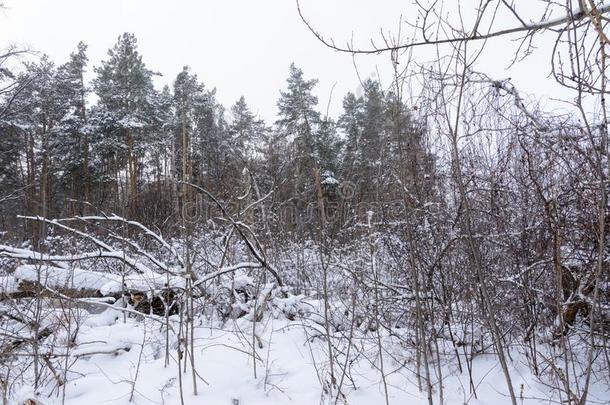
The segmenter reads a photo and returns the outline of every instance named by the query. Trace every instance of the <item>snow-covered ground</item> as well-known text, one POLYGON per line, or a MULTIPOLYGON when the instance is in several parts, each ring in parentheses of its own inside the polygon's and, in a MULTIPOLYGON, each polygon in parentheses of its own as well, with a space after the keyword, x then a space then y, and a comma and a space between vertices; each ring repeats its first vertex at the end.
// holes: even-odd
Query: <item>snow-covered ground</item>
MULTIPOLYGON (((39 396, 34 395, 32 387, 24 386, 17 388, 14 399, 19 403, 35 396, 42 404, 129 404, 180 404, 180 376, 182 380, 184 404, 251 405, 345 403, 352 405, 373 405, 386 403, 384 385, 379 368, 378 346, 373 339, 354 339, 351 360, 343 385, 344 402, 330 399, 335 393, 321 389, 329 386, 329 366, 326 340, 319 336, 320 325, 307 317, 293 321, 268 314, 256 327, 256 378, 252 352, 252 322, 245 317, 225 324, 222 328, 195 324, 195 341, 194 359, 197 372, 197 396, 193 392, 193 375, 189 360, 186 372, 179 373, 177 353, 178 342, 176 336, 170 334, 170 358, 167 366, 165 356, 165 330, 155 320, 126 317, 119 311, 110 309, 98 314, 84 315, 75 347, 70 349, 68 383, 60 387, 51 379, 39 396)), ((501 404, 509 402, 504 378, 495 356, 487 354, 474 358, 473 376, 477 397, 470 393, 468 372, 459 373, 451 351, 447 350, 446 363, 442 365, 444 404, 501 404)), ((392 338, 383 337, 384 363, 389 404, 428 404, 426 393, 418 389, 414 359, 392 338)), ((522 404, 549 404, 556 400, 541 380, 531 374, 524 357, 516 349, 512 354, 511 372, 515 388, 522 404)), ((602 403, 609 398, 603 384, 594 385, 590 400, 602 403)), ((345 356, 338 355, 338 362, 334 364, 335 375, 340 376, 345 356)), ((432 378, 438 382, 437 367, 431 362, 432 378)), ((439 403, 439 384, 434 387, 434 403, 439 403)))

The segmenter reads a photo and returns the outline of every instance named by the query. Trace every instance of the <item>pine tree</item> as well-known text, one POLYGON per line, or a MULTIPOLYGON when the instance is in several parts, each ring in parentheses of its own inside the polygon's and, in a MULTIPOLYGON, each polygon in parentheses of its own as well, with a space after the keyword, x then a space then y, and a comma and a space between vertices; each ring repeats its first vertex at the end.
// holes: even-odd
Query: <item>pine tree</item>
POLYGON ((16 119, 18 115, 17 101, 21 99, 21 94, 31 78, 29 76, 25 77, 16 74, 7 66, 15 55, 15 49, 9 49, 0 56, 0 182, 3 186, 3 190, 0 194, 0 211, 4 222, 12 220, 12 215, 4 217, 4 213, 13 213, 17 211, 13 209, 17 204, 16 199, 12 198, 14 193, 24 185, 20 173, 20 158, 23 151, 23 131, 16 119))
POLYGON ((263 134, 266 130, 264 121, 259 119, 252 113, 243 96, 230 108, 232 120, 228 128, 230 136, 229 142, 232 155, 238 165, 248 165, 253 161, 256 156, 257 145, 262 139, 263 134))
MULTIPOLYGON (((251 111, 243 96, 230 108, 231 121, 228 125, 228 137, 227 141, 230 167, 226 168, 233 174, 234 181, 232 187, 241 193, 246 192, 245 198, 240 201, 240 208, 246 207, 252 202, 263 197, 261 189, 261 180, 264 181, 265 157, 266 159, 264 145, 268 135, 268 131, 263 120, 256 118, 258 117, 251 111)), ((262 206, 260 215, 264 218, 266 214, 262 206)), ((252 209, 249 213, 249 221, 252 222, 252 209)))
POLYGON ((366 200, 378 200, 383 181, 382 175, 384 175, 383 166, 384 164, 383 159, 387 150, 385 141, 386 135, 386 105, 384 95, 379 82, 370 79, 364 82, 364 91, 362 133, 359 144, 359 150, 361 159, 359 171, 359 177, 364 180, 360 183, 360 188, 366 200))
POLYGON ((320 174, 319 163, 316 158, 316 142, 315 138, 320 122, 320 113, 315 109, 318 103, 317 97, 311 93, 317 83, 316 79, 305 80, 302 70, 291 64, 289 76, 287 80, 287 89, 280 92, 280 98, 277 103, 279 119, 276 123, 278 127, 278 131, 292 143, 292 176, 295 194, 305 202, 311 202, 315 193, 315 188, 320 186, 320 174))
POLYGON ((368 79, 363 83, 364 93, 362 97, 356 97, 352 92, 346 95, 343 101, 344 112, 339 119, 339 125, 345 136, 345 145, 343 162, 341 170, 343 176, 356 185, 356 191, 359 195, 359 199, 367 201, 377 198, 382 190, 383 182, 382 177, 387 174, 383 160, 388 151, 387 136, 387 112, 388 108, 384 94, 378 82, 368 79))
POLYGON ((422 203, 434 193, 434 180, 435 176, 434 157, 427 149, 425 143, 426 130, 422 124, 414 120, 407 105, 398 100, 394 93, 389 93, 386 99, 388 106, 386 110, 387 117, 387 132, 388 156, 387 163, 391 168, 392 172, 400 178, 403 184, 409 188, 412 195, 417 196, 422 203))
POLYGON ((329 185, 335 183, 339 167, 339 156, 342 144, 337 135, 337 125, 331 118, 324 118, 320 123, 315 139, 315 156, 319 164, 323 183, 329 185))
MULTIPOLYGON (((58 124, 65 113, 66 109, 57 93, 56 78, 56 66, 45 54, 38 62, 26 64, 26 70, 19 77, 19 81, 25 85, 17 99, 13 100, 14 113, 11 118, 12 127, 21 134, 21 152, 25 160, 23 182, 26 187, 25 205, 24 209, 26 213, 48 217, 57 208, 61 206, 55 198, 58 194, 57 183, 57 178, 60 174, 53 170, 56 158, 53 146, 58 124)), ((31 228, 31 233, 34 237, 34 244, 37 248, 40 235, 36 225, 31 228)))
POLYGON ((347 180, 352 181, 354 174, 362 163, 362 159, 360 145, 363 129, 363 115, 364 105, 362 97, 356 97, 353 93, 349 92, 343 99, 343 113, 339 118, 338 124, 343 132, 345 140, 343 153, 344 157, 342 161, 341 170, 342 176, 347 180))
POLYGON ((102 62, 102 66, 95 69, 97 76, 93 83, 94 90, 99 99, 98 104, 98 115, 102 117, 104 124, 101 141, 110 153, 115 165, 115 174, 117 183, 119 171, 126 163, 127 169, 127 196, 129 212, 134 215, 137 213, 138 201, 138 183, 145 147, 148 141, 147 136, 154 119, 156 93, 153 87, 152 78, 153 72, 146 67, 137 49, 137 42, 134 35, 126 33, 119 37, 114 47, 108 51, 108 59, 102 62))
MULTIPOLYGON (((87 119, 86 96, 89 91, 84 82, 84 74, 88 59, 86 53, 87 46, 81 42, 78 46, 76 52, 71 54, 68 62, 58 68, 55 79, 56 96, 61 102, 63 108, 62 115, 51 141, 51 145, 55 158, 55 167, 61 174, 62 187, 66 189, 71 199, 76 200, 83 199, 89 202, 91 190, 89 138, 89 129, 87 125, 87 119)), ((87 204, 78 204, 79 209, 86 209, 87 204)))
POLYGON ((228 126, 224 116, 224 107, 216 101, 216 89, 205 91, 203 99, 196 106, 195 112, 196 138, 193 142, 193 179, 222 196, 233 196, 232 190, 224 184, 230 184, 231 176, 226 169, 229 165, 226 158, 229 154, 229 141, 228 126))
MULTIPOLYGON (((7 229, 14 220, 14 212, 22 212, 21 205, 17 191, 23 188, 22 178, 20 175, 21 170, 22 140, 22 131, 16 126, 11 123, 10 119, 0 120, 0 184, 2 184, 2 190, 0 193, 0 213, 2 228, 7 229)), ((9 113, 4 118, 10 118, 9 113)), ((1 110, 3 105, 0 105, 1 110)))
MULTIPOLYGON (((197 75, 191 74, 189 67, 185 66, 181 72, 177 75, 173 88, 173 101, 175 117, 173 156, 172 161, 174 165, 172 172, 175 177, 175 181, 180 180, 187 182, 193 182, 193 147, 192 142, 195 137, 196 123, 196 117, 198 106, 204 101, 204 86, 198 82, 197 75)), ((181 200, 183 204, 189 200, 190 187, 184 184, 179 188, 181 191, 181 200)))

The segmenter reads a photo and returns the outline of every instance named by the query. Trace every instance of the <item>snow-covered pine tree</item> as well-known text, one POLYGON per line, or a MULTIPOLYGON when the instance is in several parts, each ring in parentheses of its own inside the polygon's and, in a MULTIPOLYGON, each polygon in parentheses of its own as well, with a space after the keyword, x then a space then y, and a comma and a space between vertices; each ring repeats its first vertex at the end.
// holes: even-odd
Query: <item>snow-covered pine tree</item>
MULTIPOLYGON (((195 132, 197 128, 196 116, 199 106, 204 103, 205 94, 204 85, 198 82, 197 75, 191 73, 189 67, 185 66, 175 79, 173 87, 174 124, 173 149, 174 153, 172 158, 173 166, 172 171, 175 181, 181 180, 187 182, 193 182, 193 140, 196 136, 195 132)), ((181 206, 188 202, 191 188, 184 184, 178 187, 180 196, 179 201, 181 206)))
POLYGON ((119 37, 117 43, 108 52, 108 59, 102 62, 101 66, 95 69, 97 76, 93 82, 93 87, 98 99, 99 114, 104 117, 105 126, 97 141, 103 143, 114 163, 115 181, 121 183, 120 173, 125 169, 126 173, 124 199, 130 213, 134 215, 138 214, 138 184, 142 171, 142 162, 145 156, 145 148, 149 140, 150 127, 154 121, 156 91, 153 86, 152 79, 154 73, 146 67, 137 49, 137 40, 133 34, 125 33, 119 37))
MULTIPOLYGON (((86 55, 87 46, 80 41, 76 51, 70 55, 70 60, 58 68, 55 77, 55 88, 56 96, 63 106, 62 113, 51 140, 51 146, 55 157, 54 168, 60 175, 60 185, 67 198, 75 201, 82 200, 89 202, 91 193, 89 130, 87 126, 87 115, 86 98, 89 90, 84 81, 84 75, 88 59, 86 55)), ((88 206, 85 204, 71 205, 80 212, 88 206)))
POLYGON ((343 98, 343 112, 338 121, 339 127, 344 135, 344 140, 343 157, 341 167, 341 175, 345 180, 353 181, 355 173, 361 164, 362 159, 360 145, 363 129, 363 101, 362 97, 357 97, 354 93, 350 92, 343 98))
MULTIPOLYGON (((240 206, 245 207, 252 202, 263 197, 261 189, 265 156, 262 152, 262 146, 267 136, 267 129, 265 123, 254 114, 243 96, 230 108, 230 115, 231 119, 228 125, 228 135, 227 142, 229 153, 229 165, 228 170, 232 173, 235 180, 233 187, 237 190, 242 190, 248 193, 240 202, 240 206)), ((248 213, 249 222, 253 221, 253 211, 248 213)), ((264 218, 264 209, 260 211, 264 218)), ((266 186, 265 190, 272 187, 266 186)))
POLYGON ((383 91, 378 81, 367 79, 363 85, 364 89, 363 102, 362 127, 362 132, 358 146, 360 158, 357 170, 358 178, 363 180, 359 182, 358 187, 365 201, 378 201, 383 185, 382 175, 384 175, 383 167, 387 149, 386 140, 386 105, 383 91))
POLYGON ((320 165, 316 157, 318 155, 316 149, 317 143, 315 138, 321 121, 320 113, 316 109, 319 100, 313 93, 313 89, 317 83, 316 79, 305 80, 302 70, 296 67, 293 62, 290 67, 286 90, 280 91, 280 97, 277 103, 279 120, 275 121, 279 132, 291 142, 290 167, 290 179, 292 183, 293 191, 292 199, 296 202, 297 209, 304 209, 317 198, 320 204, 320 165))

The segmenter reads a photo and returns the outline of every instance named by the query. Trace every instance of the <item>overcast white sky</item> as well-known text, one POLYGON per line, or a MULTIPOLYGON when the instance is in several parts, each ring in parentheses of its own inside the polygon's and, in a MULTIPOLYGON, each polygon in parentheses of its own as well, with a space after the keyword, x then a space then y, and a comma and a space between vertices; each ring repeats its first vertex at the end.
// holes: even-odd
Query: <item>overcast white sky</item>
MULTIPOLYGON (((0 48, 13 43, 29 46, 50 55, 58 64, 63 62, 81 39, 89 46, 88 54, 92 65, 97 65, 122 32, 132 32, 137 36, 141 53, 147 66, 163 75, 158 81, 159 89, 164 84, 170 84, 183 65, 189 65, 208 88, 216 87, 219 100, 228 108, 242 95, 260 116, 270 122, 275 119, 277 98, 285 83, 290 63, 294 62, 304 70, 306 77, 319 79, 317 90, 323 112, 326 108, 332 86, 336 83, 331 102, 330 115, 336 117, 341 111, 341 101, 345 92, 358 89, 358 81, 351 56, 330 50, 317 41, 300 20, 294 0, 103 0, 4 0, 8 10, 0 13, 0 48)), ((409 16, 415 11, 410 0, 302 0, 302 9, 315 27, 342 43, 353 36, 355 42, 366 46, 371 38, 379 38, 379 28, 396 31, 400 15, 409 16)), ((555 95, 556 84, 548 78, 549 68, 550 42, 538 41, 542 48, 521 65, 509 71, 505 70, 514 48, 508 41, 499 41, 487 49, 478 69, 490 73, 497 78, 512 77, 523 93, 536 93, 542 97, 555 95)), ((358 56, 355 61, 362 77, 370 76, 379 71, 382 83, 387 86, 391 80, 389 54, 376 56, 358 56)), ((431 60, 432 53, 419 49, 414 56, 421 61, 431 60)), ((520 8, 526 7, 534 0, 520 0, 520 8)), ((464 4, 475 4, 475 0, 465 0, 464 4)))

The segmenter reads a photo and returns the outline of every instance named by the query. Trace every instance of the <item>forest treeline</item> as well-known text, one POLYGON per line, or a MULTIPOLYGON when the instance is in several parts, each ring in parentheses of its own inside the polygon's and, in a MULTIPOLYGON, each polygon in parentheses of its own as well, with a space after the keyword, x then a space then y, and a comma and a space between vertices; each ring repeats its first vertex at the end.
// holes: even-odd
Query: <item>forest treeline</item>
POLYGON ((266 123, 255 115, 243 97, 227 110, 216 98, 214 89, 209 89, 187 66, 177 75, 172 85, 159 90, 153 87, 154 71, 147 67, 138 51, 135 35, 123 34, 100 66, 94 67, 95 77, 90 84, 83 79, 88 66, 85 44, 80 43, 67 62, 57 65, 47 57, 25 64, 25 69, 14 75, 6 70, 2 79, 15 81, 2 99, 6 107, 0 119, 2 157, 0 167, 4 192, 8 194, 20 189, 19 197, 3 202, 2 221, 4 228, 18 229, 21 235, 34 236, 36 231, 22 227, 15 218, 14 213, 52 217, 80 215, 96 210, 119 213, 155 226, 172 235, 184 211, 206 221, 212 215, 200 206, 193 207, 194 197, 180 182, 193 183, 202 186, 223 200, 238 202, 232 209, 237 212, 270 192, 268 214, 258 210, 250 222, 263 221, 274 230, 294 235, 311 237, 321 218, 327 222, 349 221, 347 211, 362 203, 380 204, 401 199, 393 176, 416 178, 423 182, 433 173, 434 160, 424 144, 424 127, 411 117, 409 108, 371 79, 363 83, 361 95, 347 94, 343 100, 344 111, 337 121, 323 115, 313 90, 317 81, 306 77, 300 69, 291 64, 286 88, 279 93, 277 122, 266 123), (307 219, 299 213, 309 212, 307 219))

